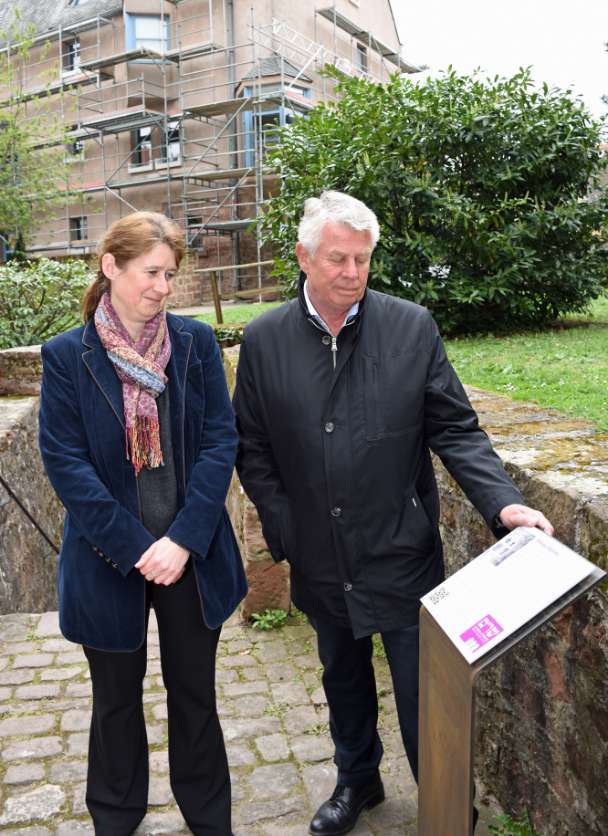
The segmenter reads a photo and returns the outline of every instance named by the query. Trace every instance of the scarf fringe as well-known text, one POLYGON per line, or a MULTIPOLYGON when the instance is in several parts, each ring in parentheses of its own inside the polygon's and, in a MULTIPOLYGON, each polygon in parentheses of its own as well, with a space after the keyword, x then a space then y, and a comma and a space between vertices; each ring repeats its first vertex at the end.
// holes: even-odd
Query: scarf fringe
POLYGON ((158 419, 141 416, 137 416, 134 425, 127 429, 130 457, 137 476, 143 467, 156 468, 164 464, 160 440, 160 427, 158 419))

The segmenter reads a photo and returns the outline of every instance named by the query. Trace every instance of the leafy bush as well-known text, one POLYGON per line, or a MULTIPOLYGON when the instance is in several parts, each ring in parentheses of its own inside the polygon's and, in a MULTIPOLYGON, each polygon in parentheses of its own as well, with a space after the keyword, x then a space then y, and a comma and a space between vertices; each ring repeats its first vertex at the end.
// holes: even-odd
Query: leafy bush
POLYGON ((284 609, 267 609, 262 613, 251 613, 252 626, 258 630, 267 631, 281 628, 287 620, 288 614, 284 609))
POLYGON ((71 327, 78 324, 80 320, 79 306, 84 290, 94 278, 84 260, 54 261, 46 258, 34 262, 24 263, 10 262, 0 267, 0 349, 41 343, 71 327))
POLYGON ((270 200, 262 231, 279 256, 276 272, 293 292, 298 272, 293 252, 304 199, 329 188, 354 194, 376 211, 381 227, 381 238, 373 259, 370 286, 429 306, 443 331, 455 333, 511 329, 541 325, 568 311, 580 311, 608 285, 608 195, 599 189, 599 179, 607 164, 600 148, 601 128, 570 91, 533 87, 528 71, 522 70, 510 79, 461 76, 450 70, 445 75, 416 83, 396 76, 384 86, 364 79, 340 79, 341 99, 330 105, 321 105, 283 130, 271 160, 281 175, 282 191, 270 200))
POLYGON ((540 836, 534 829, 527 809, 520 818, 514 819, 507 815, 502 815, 497 818, 498 825, 489 825, 489 832, 495 836, 540 836))

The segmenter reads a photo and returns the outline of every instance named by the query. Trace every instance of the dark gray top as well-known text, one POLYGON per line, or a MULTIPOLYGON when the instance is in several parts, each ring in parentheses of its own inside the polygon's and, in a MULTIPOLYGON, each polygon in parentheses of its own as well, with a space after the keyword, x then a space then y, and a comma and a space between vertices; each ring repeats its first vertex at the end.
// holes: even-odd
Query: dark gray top
POLYGON ((171 419, 169 389, 168 384, 156 400, 160 429, 161 448, 163 453, 164 465, 153 469, 141 468, 137 481, 143 525, 158 539, 164 535, 175 518, 178 510, 177 497, 177 483, 171 435, 171 419))

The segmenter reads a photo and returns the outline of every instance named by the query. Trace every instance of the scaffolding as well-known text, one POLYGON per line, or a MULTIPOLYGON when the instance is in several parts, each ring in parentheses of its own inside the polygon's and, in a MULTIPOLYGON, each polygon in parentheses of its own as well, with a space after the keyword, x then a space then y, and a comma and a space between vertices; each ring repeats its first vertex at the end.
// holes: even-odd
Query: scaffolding
MULTIPOLYGON (((394 71, 413 72, 418 69, 331 7, 313 10, 312 39, 280 20, 259 24, 252 8, 245 38, 234 38, 234 24, 226 16, 226 3, 213 8, 213 0, 170 0, 171 10, 160 0, 155 31, 134 34, 132 22, 115 15, 97 16, 46 35, 38 61, 16 69, 22 103, 41 94, 53 97, 54 111, 67 127, 65 197, 61 209, 35 231, 29 252, 57 256, 90 254, 111 222, 135 209, 151 208, 163 212, 181 224, 191 256, 191 270, 202 278, 217 266, 224 296, 263 285, 270 255, 262 249, 256 227, 269 196, 281 184, 266 162, 277 136, 277 129, 304 115, 312 107, 335 96, 335 82, 318 74, 324 65, 335 65, 342 73, 386 80, 394 71)), ((66 140, 40 139, 40 146, 66 140)))

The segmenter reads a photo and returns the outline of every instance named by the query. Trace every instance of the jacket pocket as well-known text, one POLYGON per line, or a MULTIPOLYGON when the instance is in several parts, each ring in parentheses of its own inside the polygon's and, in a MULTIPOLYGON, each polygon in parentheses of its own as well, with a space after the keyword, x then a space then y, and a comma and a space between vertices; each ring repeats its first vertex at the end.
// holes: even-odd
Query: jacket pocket
POLYGON ((434 550, 436 535, 436 531, 416 491, 412 490, 405 494, 402 508, 391 537, 391 545, 396 551, 414 552, 428 554, 434 550))
POLYGON ((363 355, 363 390, 365 433, 366 440, 372 442, 387 438, 394 438, 413 431, 419 427, 422 421, 424 388, 424 381, 419 379, 422 370, 412 365, 409 358, 403 353, 393 353, 380 356, 363 355))
POLYGON ((375 441, 379 439, 379 414, 378 393, 379 389, 378 380, 378 361, 375 357, 364 355, 363 360, 363 382, 365 433, 367 441, 375 441))

